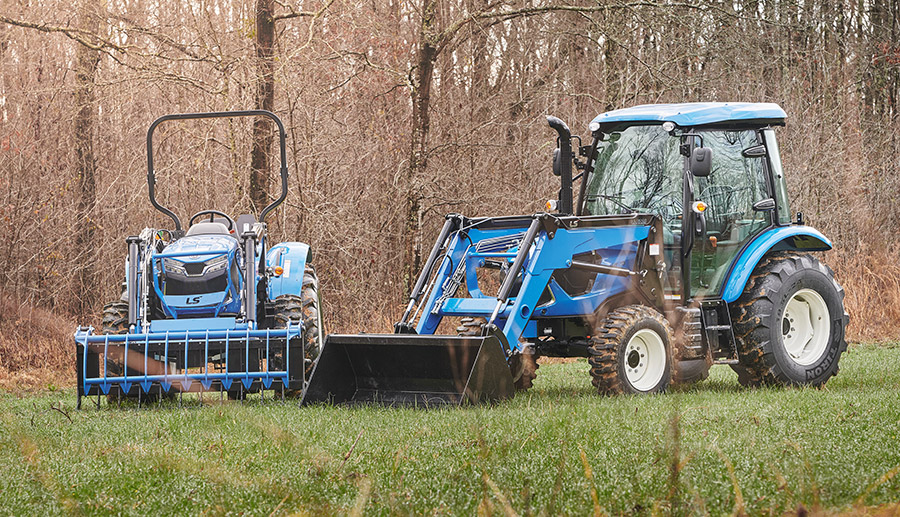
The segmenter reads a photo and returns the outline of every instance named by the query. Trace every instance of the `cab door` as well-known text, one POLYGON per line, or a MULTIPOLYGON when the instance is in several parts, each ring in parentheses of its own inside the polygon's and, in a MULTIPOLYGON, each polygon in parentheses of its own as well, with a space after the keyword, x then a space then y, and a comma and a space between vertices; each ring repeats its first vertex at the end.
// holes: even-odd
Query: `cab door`
POLYGON ((725 278, 732 263, 746 243, 772 225, 770 210, 755 210, 753 206, 770 196, 771 190, 761 131, 754 129, 739 130, 717 130, 701 131, 702 145, 712 150, 711 171, 708 177, 694 177, 693 200, 702 202, 706 207, 702 214, 705 221, 705 233, 698 233, 695 228, 695 239, 690 258, 690 290, 694 297, 713 299, 720 297, 725 278))

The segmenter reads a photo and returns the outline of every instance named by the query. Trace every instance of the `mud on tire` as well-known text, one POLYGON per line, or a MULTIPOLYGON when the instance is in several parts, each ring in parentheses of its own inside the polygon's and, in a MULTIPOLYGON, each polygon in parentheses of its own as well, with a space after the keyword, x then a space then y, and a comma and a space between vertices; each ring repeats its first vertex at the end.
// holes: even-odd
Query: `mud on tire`
POLYGON ((703 350, 701 325, 699 312, 690 312, 683 315, 680 324, 675 328, 673 354, 672 385, 689 385, 707 379, 712 365, 711 355, 707 352, 701 355, 696 352, 697 349, 703 350))
POLYGON ((776 384, 820 386, 837 373, 840 356, 846 349, 845 331, 849 318, 843 307, 844 290, 836 281, 832 270, 808 254, 776 253, 766 257, 757 265, 742 295, 731 307, 733 324, 741 363, 734 368, 742 385, 776 384))
POLYGON ((647 306, 633 305, 622 307, 611 312, 595 326, 589 360, 592 382, 600 394, 610 395, 656 393, 664 391, 672 379, 672 329, 662 314, 647 306))
MULTIPOLYGON (((102 312, 101 329, 102 334, 120 335, 128 333, 128 305, 127 301, 116 300, 104 305, 102 312)), ((110 357, 100 359, 108 370, 108 375, 113 376, 118 376, 123 374, 123 365, 117 360, 110 357)), ((117 397, 107 397, 112 401, 117 397)))

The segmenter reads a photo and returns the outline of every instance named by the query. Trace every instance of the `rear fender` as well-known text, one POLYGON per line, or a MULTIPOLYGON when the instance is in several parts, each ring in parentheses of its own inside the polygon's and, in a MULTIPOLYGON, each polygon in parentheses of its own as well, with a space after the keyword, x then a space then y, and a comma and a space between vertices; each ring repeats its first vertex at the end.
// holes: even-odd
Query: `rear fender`
POLYGON ((281 295, 292 295, 301 296, 303 279, 306 264, 311 261, 311 250, 308 244, 297 242, 287 242, 278 244, 269 249, 266 255, 266 266, 270 268, 279 267, 283 268, 282 274, 270 277, 268 284, 268 300, 274 300, 281 295))
POLYGON ((761 234, 752 241, 748 245, 736 259, 727 279, 722 294, 722 299, 728 303, 736 301, 744 290, 747 282, 753 271, 764 256, 771 251, 826 251, 832 249, 832 242, 816 229, 801 225, 793 225, 773 228, 761 234))

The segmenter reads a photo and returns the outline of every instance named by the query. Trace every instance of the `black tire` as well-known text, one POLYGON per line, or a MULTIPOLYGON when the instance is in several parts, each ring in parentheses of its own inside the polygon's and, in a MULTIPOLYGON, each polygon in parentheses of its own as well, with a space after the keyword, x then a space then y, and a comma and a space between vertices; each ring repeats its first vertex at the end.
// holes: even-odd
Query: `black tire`
MULTIPOLYGON (((508 363, 513 379, 514 388, 518 391, 525 391, 533 387, 533 383, 537 375, 537 370, 540 366, 537 362, 537 356, 532 353, 515 353, 508 358, 508 363)), ((456 329, 459 336, 474 337, 480 337, 482 334, 482 328, 486 323, 486 319, 481 317, 466 317, 461 319, 460 324, 456 329)))
POLYGON ((630 305, 613 310, 595 326, 589 360, 592 382, 600 394, 606 395, 659 393, 667 389, 672 377, 672 353, 673 331, 664 316, 652 308, 638 305, 630 305))
POLYGON ((533 383, 537 376, 537 370, 539 366, 536 355, 532 353, 515 353, 508 358, 508 362, 513 379, 514 386, 517 391, 526 391, 533 387, 533 383))
POLYGON ((676 345, 673 351, 673 362, 672 385, 687 385, 702 381, 708 378, 712 362, 711 358, 708 352, 702 356, 698 356, 698 350, 703 350, 700 317, 699 312, 686 312, 682 318, 681 325, 676 329, 675 340, 676 345))
POLYGON ((836 281, 832 270, 808 254, 776 253, 766 257, 758 264, 750 278, 741 297, 733 304, 731 310, 740 363, 734 370, 738 373, 741 384, 753 386, 767 384, 820 386, 837 373, 840 356, 846 349, 845 331, 849 318, 843 307, 844 290, 836 281), (828 330, 827 338, 816 338, 816 324, 820 330, 828 330), (796 336, 800 336, 802 349, 796 350, 796 336), (791 318, 792 312, 798 321, 791 318), (795 349, 792 353, 788 345, 795 349))
POLYGON ((307 265, 304 273, 301 295, 283 295, 276 298, 275 303, 275 328, 285 328, 289 322, 293 325, 303 324, 302 340, 304 344, 304 350, 306 377, 308 379, 313 367, 321 352, 324 338, 323 320, 317 276, 314 269, 311 265, 307 265))
POLYGON ((103 308, 102 315, 101 330, 103 334, 124 334, 128 332, 128 305, 127 301, 117 300, 106 304, 103 308))
POLYGON ((673 361, 672 385, 687 385, 702 381, 708 378, 710 369, 712 363, 705 357, 700 359, 678 360, 673 361))
MULTIPOLYGON (((104 305, 102 313, 101 328, 101 334, 119 335, 128 333, 128 306, 127 301, 116 300, 104 305)), ((120 376, 123 372, 123 365, 118 360, 111 358, 101 358, 101 364, 104 364, 109 376, 120 376)), ((111 392, 107 396, 108 401, 113 402, 117 401, 119 397, 118 393, 114 394, 111 392)))

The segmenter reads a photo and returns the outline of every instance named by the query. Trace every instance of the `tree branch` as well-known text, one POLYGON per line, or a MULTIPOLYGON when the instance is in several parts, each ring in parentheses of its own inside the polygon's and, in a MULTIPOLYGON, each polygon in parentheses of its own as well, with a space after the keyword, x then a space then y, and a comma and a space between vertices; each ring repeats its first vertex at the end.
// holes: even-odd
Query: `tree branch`
POLYGON ((285 14, 281 14, 274 17, 275 21, 283 20, 301 17, 307 17, 318 18, 332 5, 335 0, 327 0, 325 4, 318 10, 313 12, 309 11, 295 11, 293 7, 280 1, 276 0, 277 4, 288 9, 290 11, 285 14))
POLYGON ((55 26, 13 19, 0 14, 0 22, 15 26, 32 29, 47 33, 60 33, 92 50, 103 51, 107 53, 110 49, 125 54, 126 48, 115 44, 102 38, 94 32, 76 28, 55 26), (89 39, 95 40, 100 43, 91 42, 89 39))

